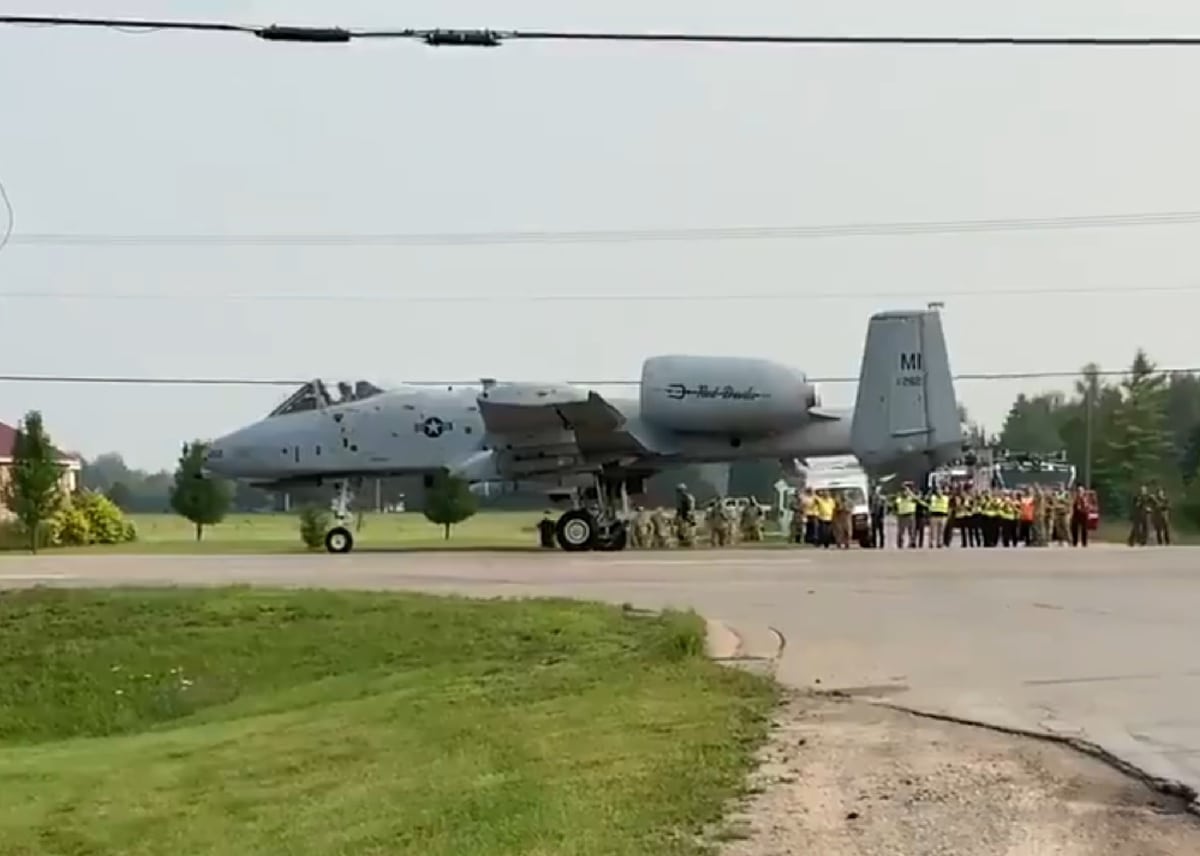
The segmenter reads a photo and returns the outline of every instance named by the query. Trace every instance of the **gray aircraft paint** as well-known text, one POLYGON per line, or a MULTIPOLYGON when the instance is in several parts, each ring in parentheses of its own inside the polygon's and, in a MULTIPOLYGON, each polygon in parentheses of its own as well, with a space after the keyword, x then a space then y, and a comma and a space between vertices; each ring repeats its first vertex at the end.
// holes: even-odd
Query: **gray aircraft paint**
POLYGON ((761 359, 672 355, 647 359, 639 399, 607 399, 592 391, 558 383, 497 383, 483 389, 431 390, 398 389, 317 410, 271 416, 213 442, 206 468, 218 475, 270 482, 430 473, 445 469, 472 481, 531 479, 557 480, 580 472, 647 473, 678 463, 720 463, 749 458, 800 458, 854 453, 873 475, 914 472, 953 458, 961 452, 962 434, 940 316, 933 310, 877 313, 869 321, 855 409, 824 410, 802 372, 761 359), (679 395, 674 383, 714 394, 679 395))

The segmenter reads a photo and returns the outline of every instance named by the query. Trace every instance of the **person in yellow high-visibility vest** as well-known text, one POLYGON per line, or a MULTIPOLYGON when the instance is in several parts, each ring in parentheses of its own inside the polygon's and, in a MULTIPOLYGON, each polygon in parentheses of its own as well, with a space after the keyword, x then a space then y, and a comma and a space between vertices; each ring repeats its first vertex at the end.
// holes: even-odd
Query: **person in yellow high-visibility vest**
POLYGON ((928 501, 929 505, 930 533, 930 548, 941 548, 945 547, 944 530, 949 510, 949 497, 941 491, 940 487, 935 484, 928 501))
POLYGON ((801 506, 805 521, 804 538, 804 543, 814 546, 818 544, 819 522, 817 516, 817 499, 811 488, 806 488, 801 499, 801 506))
POLYGON ((816 511, 818 522, 818 532, 817 543, 822 547, 827 548, 831 545, 833 538, 832 528, 835 511, 835 501, 825 490, 818 490, 816 497, 816 511))

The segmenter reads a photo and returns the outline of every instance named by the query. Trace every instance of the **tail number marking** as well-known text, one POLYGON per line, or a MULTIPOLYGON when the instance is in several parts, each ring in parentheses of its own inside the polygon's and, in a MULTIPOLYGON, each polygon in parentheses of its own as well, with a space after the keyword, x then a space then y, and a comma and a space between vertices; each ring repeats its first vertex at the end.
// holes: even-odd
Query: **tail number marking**
POLYGON ((923 361, 921 352, 901 352, 899 356, 899 369, 901 374, 896 378, 896 385, 900 387, 923 387, 923 361))

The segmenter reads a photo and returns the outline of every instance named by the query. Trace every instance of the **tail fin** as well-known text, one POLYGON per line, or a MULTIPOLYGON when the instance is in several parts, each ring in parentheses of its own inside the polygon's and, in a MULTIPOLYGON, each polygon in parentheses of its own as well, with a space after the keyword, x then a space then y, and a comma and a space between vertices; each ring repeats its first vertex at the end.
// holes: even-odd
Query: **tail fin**
POLYGON ((899 475, 915 478, 962 454, 962 431, 940 314, 935 310, 877 312, 869 321, 851 430, 852 449, 865 468, 876 476, 899 475))

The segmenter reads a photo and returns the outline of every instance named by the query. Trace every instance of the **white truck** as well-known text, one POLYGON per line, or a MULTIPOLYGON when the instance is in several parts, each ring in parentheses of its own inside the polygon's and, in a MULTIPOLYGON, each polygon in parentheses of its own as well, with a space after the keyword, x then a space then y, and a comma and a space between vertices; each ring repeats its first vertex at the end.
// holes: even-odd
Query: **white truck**
MULTIPOLYGON (((801 475, 802 489, 823 490, 832 495, 835 499, 842 498, 851 506, 852 520, 852 538, 865 548, 871 547, 871 536, 869 506, 870 484, 869 478, 856 458, 851 455, 820 458, 810 458, 801 475)), ((779 491, 782 523, 785 533, 790 527, 792 502, 797 491, 797 487, 790 486, 779 491)))

